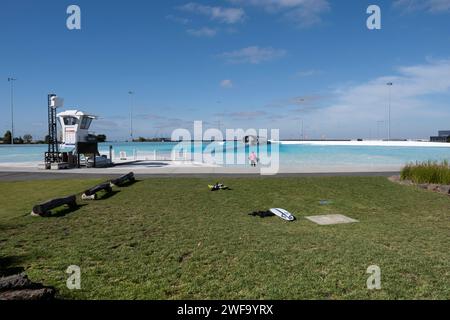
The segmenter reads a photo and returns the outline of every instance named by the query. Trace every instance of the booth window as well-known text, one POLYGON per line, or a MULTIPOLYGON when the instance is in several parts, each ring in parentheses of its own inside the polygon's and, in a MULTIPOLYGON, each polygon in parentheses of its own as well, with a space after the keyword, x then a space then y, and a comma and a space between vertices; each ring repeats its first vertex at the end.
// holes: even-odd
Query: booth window
POLYGON ((64 120, 64 124, 67 125, 74 125, 78 124, 78 119, 74 117, 64 117, 63 120, 64 120))
POLYGON ((81 123, 80 127, 81 129, 85 129, 85 130, 89 129, 90 125, 91 125, 92 119, 88 117, 83 117, 81 123))

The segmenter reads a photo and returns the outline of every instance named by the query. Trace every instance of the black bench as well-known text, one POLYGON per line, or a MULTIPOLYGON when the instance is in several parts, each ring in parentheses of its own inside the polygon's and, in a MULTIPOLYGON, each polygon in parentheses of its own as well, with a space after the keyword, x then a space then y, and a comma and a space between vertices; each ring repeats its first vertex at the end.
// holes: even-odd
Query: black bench
POLYGON ((111 183, 103 183, 87 190, 82 194, 82 199, 85 200, 96 200, 97 198, 97 193, 101 191, 107 191, 105 192, 110 193, 112 192, 112 188, 110 184, 111 183))
POLYGON ((51 214, 51 210, 61 206, 66 205, 71 209, 75 209, 77 206, 76 199, 76 195, 72 195, 67 197, 54 199, 48 201, 34 206, 31 214, 34 216, 44 216, 49 215, 51 214))
POLYGON ((126 183, 126 182, 130 182, 130 183, 135 181, 134 173, 132 172, 129 173, 116 179, 110 181, 110 185, 113 186, 120 186, 126 183))

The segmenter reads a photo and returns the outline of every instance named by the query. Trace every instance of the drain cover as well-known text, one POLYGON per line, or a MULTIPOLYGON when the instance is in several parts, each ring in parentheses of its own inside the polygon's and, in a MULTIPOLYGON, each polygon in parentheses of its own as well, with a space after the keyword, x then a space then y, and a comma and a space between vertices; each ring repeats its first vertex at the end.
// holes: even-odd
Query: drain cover
POLYGON ((331 225, 340 224, 355 223, 359 222, 359 221, 340 214, 333 214, 331 215, 325 215, 313 216, 305 217, 309 220, 317 224, 322 225, 331 225))

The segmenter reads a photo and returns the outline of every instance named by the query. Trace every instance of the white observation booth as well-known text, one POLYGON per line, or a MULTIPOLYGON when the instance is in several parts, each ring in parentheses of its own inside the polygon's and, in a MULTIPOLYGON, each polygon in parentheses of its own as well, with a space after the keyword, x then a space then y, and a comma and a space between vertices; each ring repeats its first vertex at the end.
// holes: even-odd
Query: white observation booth
POLYGON ((97 117, 77 110, 68 110, 63 112, 62 112, 57 115, 62 129, 61 144, 61 148, 76 148, 78 143, 82 143, 95 142, 96 140, 95 135, 89 133, 89 129, 91 125, 93 120, 97 119, 97 117))
POLYGON ((100 156, 98 149, 98 142, 96 134, 89 132, 93 119, 94 121, 98 117, 78 110, 68 110, 57 114, 56 110, 64 105, 64 100, 54 94, 48 94, 48 109, 49 127, 48 152, 45 153, 45 165, 46 169, 50 169, 54 166, 56 169, 67 168, 75 166, 81 167, 80 156, 84 155, 85 165, 88 167, 107 166, 111 165, 111 160, 104 156, 100 156), (58 138, 57 122, 59 122, 62 130, 58 138))

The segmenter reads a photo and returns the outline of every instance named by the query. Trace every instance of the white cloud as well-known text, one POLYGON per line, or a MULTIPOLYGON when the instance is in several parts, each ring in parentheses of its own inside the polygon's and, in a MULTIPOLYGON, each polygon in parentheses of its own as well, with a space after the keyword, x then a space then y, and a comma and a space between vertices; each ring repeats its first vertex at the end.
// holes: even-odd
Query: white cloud
POLYGON ((440 95, 446 95, 447 99, 442 99, 447 101, 450 94, 450 60, 442 60, 420 65, 401 67, 397 68, 397 75, 380 77, 365 83, 335 90, 336 101, 328 107, 315 110, 308 109, 309 118, 317 130, 326 133, 328 137, 333 137, 338 132, 347 137, 354 137, 356 133, 365 138, 370 136, 368 131, 372 130, 372 135, 376 130, 376 123, 381 120, 387 122, 387 115, 389 96, 387 82, 393 82, 392 93, 392 119, 393 137, 418 137, 413 135, 418 133, 425 137, 434 133, 441 127, 445 127, 450 117, 450 106, 439 99, 440 95))
POLYGON ((394 6, 402 9, 407 12, 420 10, 427 11, 433 13, 450 12, 450 0, 397 0, 394 2, 394 6))
POLYGON ((284 57, 286 55, 286 51, 281 49, 275 49, 270 47, 262 48, 255 46, 251 46, 239 50, 228 52, 223 53, 219 55, 219 57, 225 59, 227 62, 235 64, 247 63, 254 64, 258 64, 280 58, 284 57))
POLYGON ((205 27, 198 29, 188 29, 187 32, 190 35, 197 37, 206 37, 211 38, 217 35, 217 31, 218 30, 206 27, 205 27))
POLYGON ((266 11, 273 14, 277 14, 281 13, 285 18, 292 21, 301 27, 307 27, 321 23, 322 21, 321 15, 330 11, 330 5, 328 0, 228 0, 231 2, 236 4, 249 5, 263 8, 266 11))
POLYGON ((241 8, 227 8, 216 6, 209 6, 191 2, 182 6, 178 7, 178 9, 184 11, 192 13, 199 14, 207 16, 212 20, 218 21, 222 23, 233 24, 241 22, 245 19, 245 11, 241 8))
POLYGON ((221 87, 224 88, 233 88, 233 84, 232 80, 225 79, 227 80, 222 80, 220 84, 221 87))

